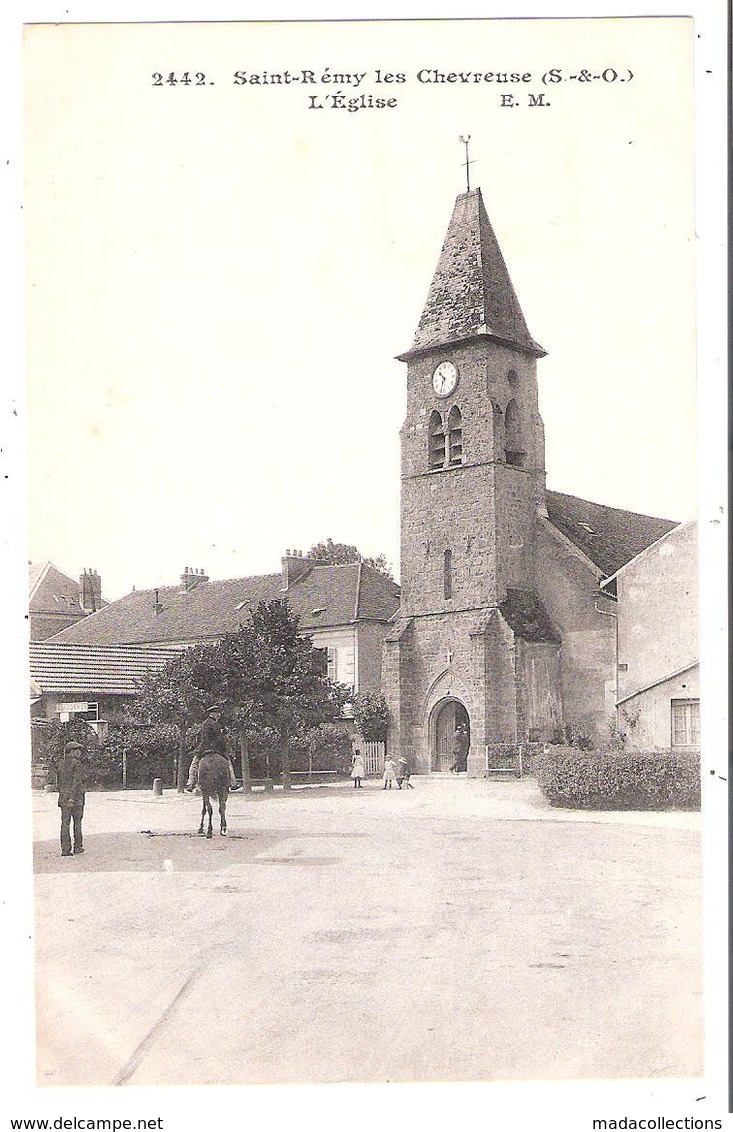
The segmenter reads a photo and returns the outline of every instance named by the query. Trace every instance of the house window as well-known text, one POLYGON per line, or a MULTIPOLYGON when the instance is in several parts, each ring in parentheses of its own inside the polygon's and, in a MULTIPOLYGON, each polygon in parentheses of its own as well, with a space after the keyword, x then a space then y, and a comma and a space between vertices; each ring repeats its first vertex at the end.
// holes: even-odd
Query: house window
POLYGON ((672 747, 698 747, 700 742, 699 721, 699 700, 695 699, 671 700, 671 741, 672 747))
POLYGON ((430 469, 436 469, 444 467, 445 461, 446 443, 446 439, 441 416, 436 409, 431 415, 429 429, 429 465, 430 469))
POLYGON ((449 600, 452 596, 452 551, 447 549, 444 553, 444 598, 449 600))
POLYGON ((337 683, 338 677, 338 653, 336 648, 329 647, 327 650, 327 675, 330 680, 337 683))
POLYGON ((313 671, 320 676, 328 676, 328 650, 324 648, 318 648, 314 647, 312 654, 313 671))
POLYGON ((450 412, 448 420, 449 456, 449 461, 450 465, 460 465, 462 462, 462 421, 460 409, 454 405, 450 412))
POLYGON ((505 416, 505 459, 507 464, 520 467, 524 465, 526 453, 523 442, 519 409, 515 400, 511 399, 507 406, 505 416))

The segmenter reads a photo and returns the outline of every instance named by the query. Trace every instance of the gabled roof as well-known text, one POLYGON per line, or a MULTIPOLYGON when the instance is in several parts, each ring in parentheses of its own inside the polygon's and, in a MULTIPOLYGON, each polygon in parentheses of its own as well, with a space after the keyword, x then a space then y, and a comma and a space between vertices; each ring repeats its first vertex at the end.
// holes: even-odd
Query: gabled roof
POLYGON ((684 537, 684 532, 694 532, 695 538, 697 533, 697 519, 693 519, 674 526, 659 539, 649 545, 637 555, 625 563, 611 576, 605 579, 601 588, 604 588, 611 583, 614 583, 619 575, 626 571, 627 567, 631 567, 637 560, 642 558, 662 541, 684 537))
POLYGON ((549 490, 545 495, 549 521, 607 576, 611 575, 654 542, 678 525, 672 521, 610 507, 549 490))
POLYGON ((41 563, 29 564, 29 610, 34 613, 47 612, 84 616, 84 611, 79 600, 79 585, 77 581, 62 573, 49 561, 41 563))
POLYGON ((479 188, 458 196, 427 298, 410 351, 400 356, 403 360, 415 352, 480 336, 491 337, 534 356, 544 356, 545 352, 530 335, 505 262, 485 208, 479 188))
POLYGON ((56 642, 108 644, 137 644, 196 641, 219 638, 227 632, 235 632, 259 602, 287 598, 292 611, 300 618, 301 628, 307 631, 352 624, 358 620, 388 621, 399 606, 399 587, 363 562, 337 566, 315 566, 283 592, 281 574, 200 583, 188 591, 173 587, 133 592, 51 638, 56 642), (160 610, 156 613, 156 591, 160 610))
POLYGON ((137 681, 141 679, 147 671, 160 669, 181 650, 174 648, 150 648, 110 647, 62 643, 55 640, 30 643, 30 664, 31 686, 35 694, 88 695, 134 695, 137 681))

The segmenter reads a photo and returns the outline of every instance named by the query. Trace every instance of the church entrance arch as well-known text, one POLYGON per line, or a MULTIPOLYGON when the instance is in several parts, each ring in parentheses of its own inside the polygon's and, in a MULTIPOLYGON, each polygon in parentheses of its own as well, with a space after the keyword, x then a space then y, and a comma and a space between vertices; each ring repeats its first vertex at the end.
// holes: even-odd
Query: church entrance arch
MULTIPOLYGON (((455 734, 460 724, 465 728, 467 738, 466 751, 470 742, 470 722, 468 713, 463 703, 457 699, 452 697, 441 700, 433 709, 430 720, 431 772, 449 772, 456 758, 453 752, 455 734)), ((467 771, 465 755, 457 767, 461 771, 467 771)))

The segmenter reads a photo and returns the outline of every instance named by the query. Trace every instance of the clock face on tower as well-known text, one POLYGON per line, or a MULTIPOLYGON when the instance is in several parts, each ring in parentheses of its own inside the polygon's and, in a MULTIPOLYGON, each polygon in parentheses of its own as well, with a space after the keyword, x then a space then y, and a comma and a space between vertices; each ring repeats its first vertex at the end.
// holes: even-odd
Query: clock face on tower
POLYGON ((455 389, 458 382, 458 373, 456 365, 449 361, 444 361, 437 366, 433 374, 432 382, 435 393, 439 396, 448 396, 455 389))

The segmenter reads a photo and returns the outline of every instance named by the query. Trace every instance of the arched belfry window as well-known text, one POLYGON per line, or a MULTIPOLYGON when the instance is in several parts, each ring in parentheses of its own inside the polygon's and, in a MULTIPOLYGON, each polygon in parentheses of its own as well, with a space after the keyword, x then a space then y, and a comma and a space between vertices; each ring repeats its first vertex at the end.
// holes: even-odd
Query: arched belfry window
POLYGON ((452 596, 452 552, 448 548, 444 553, 444 598, 449 600, 452 596))
POLYGON ((446 438, 442 420, 440 413, 436 409, 431 414, 429 426, 429 465, 430 469, 435 469, 444 467, 445 463, 446 447, 446 438))
POLYGON ((460 409, 454 405, 450 412, 448 420, 449 462, 452 465, 460 465, 462 462, 462 421, 460 409))
POLYGON ((524 465, 526 453, 523 441, 519 409, 515 400, 511 399, 507 406, 505 416, 505 459, 507 464, 520 467, 524 465))

